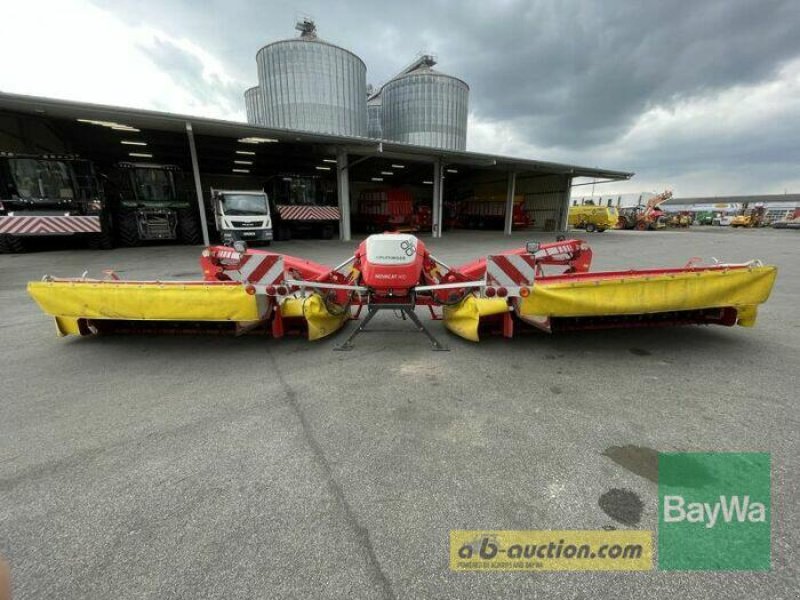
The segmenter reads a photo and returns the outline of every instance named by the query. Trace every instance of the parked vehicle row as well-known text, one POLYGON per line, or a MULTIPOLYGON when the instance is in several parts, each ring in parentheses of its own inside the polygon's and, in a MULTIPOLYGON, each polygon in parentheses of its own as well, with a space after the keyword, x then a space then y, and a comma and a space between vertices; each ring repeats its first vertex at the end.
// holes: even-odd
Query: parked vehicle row
MULTIPOLYGON (((201 221, 191 177, 176 165, 136 162, 119 162, 101 174, 93 162, 72 155, 0 153, 0 252, 23 252, 32 240, 43 237, 81 237, 91 248, 106 249, 116 246, 135 246, 154 241, 173 241, 185 244, 199 244, 203 241, 201 221)), ((339 214, 334 191, 326 190, 317 177, 298 174, 285 174, 272 177, 260 185, 250 181, 235 189, 207 188, 206 215, 211 237, 224 242, 240 239, 268 243, 273 239, 289 239, 300 234, 331 239, 337 232, 339 214)))
POLYGON ((182 171, 175 166, 143 163, 119 163, 106 173, 99 173, 92 162, 72 155, 0 153, 0 252, 23 252, 29 240, 44 236, 79 236, 85 239, 90 247, 107 249, 115 245, 134 246, 149 240, 177 240, 190 245, 201 241, 198 213, 187 192, 182 171))

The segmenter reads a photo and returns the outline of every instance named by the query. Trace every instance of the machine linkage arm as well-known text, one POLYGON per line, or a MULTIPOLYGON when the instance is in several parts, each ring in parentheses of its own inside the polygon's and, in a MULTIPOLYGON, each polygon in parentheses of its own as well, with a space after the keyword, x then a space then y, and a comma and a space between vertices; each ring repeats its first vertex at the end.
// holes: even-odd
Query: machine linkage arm
MULTIPOLYGON (((543 274, 542 267, 546 265, 568 267, 563 273, 579 273, 588 272, 591 266, 592 252, 589 246, 583 240, 571 239, 548 243, 519 248, 498 253, 500 255, 513 255, 530 254, 534 257, 539 274, 543 274)), ((485 279, 487 259, 484 257, 453 268, 443 275, 441 279, 443 283, 476 281, 485 279)))

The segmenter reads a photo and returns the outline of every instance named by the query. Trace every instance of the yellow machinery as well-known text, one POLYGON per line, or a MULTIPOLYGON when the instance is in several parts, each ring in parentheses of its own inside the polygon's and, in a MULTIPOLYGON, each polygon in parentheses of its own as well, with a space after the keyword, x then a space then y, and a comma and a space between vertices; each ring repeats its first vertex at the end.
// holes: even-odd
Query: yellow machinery
POLYGON ((615 228, 619 219, 619 215, 616 207, 602 206, 598 206, 590 204, 569 207, 568 223, 571 228, 578 229, 584 229, 588 232, 602 232, 608 229, 615 228))

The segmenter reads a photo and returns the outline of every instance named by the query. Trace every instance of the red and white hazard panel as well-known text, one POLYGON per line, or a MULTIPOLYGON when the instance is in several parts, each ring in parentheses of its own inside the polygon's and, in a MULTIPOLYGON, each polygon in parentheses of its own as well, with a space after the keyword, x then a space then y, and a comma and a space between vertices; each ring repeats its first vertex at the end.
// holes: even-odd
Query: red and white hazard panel
POLYGON ((283 220, 306 221, 319 221, 334 220, 338 221, 340 217, 339 209, 335 207, 317 206, 278 205, 278 211, 280 216, 283 220))
POLYGON ((65 216, 49 215, 47 216, 0 216, 0 234, 17 235, 21 236, 30 235, 59 235, 79 233, 101 233, 101 224, 99 216, 65 216))
POLYGON ((248 254, 243 255, 238 267, 238 271, 241 276, 241 281, 257 285, 273 285, 278 283, 283 280, 283 272, 284 268, 282 255, 273 254, 248 254))
POLYGON ((488 256, 486 262, 486 288, 483 295, 490 297, 498 296, 503 297, 508 296, 512 297, 527 296, 534 281, 537 267, 535 257, 530 254, 516 254, 512 255, 496 255, 488 256))

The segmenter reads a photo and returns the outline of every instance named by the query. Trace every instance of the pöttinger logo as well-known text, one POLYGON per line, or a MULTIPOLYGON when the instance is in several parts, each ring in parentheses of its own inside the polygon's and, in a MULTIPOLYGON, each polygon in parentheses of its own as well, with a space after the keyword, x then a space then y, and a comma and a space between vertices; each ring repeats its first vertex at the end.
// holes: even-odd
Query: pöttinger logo
POLYGON ((770 455, 766 453, 662 453, 659 457, 659 568, 665 570, 769 570, 771 558, 771 476, 770 455))

